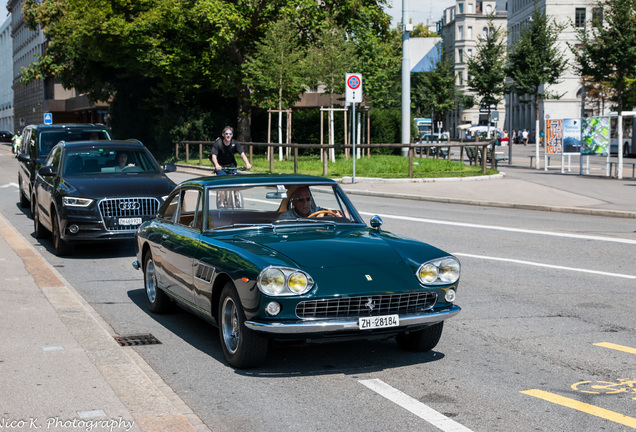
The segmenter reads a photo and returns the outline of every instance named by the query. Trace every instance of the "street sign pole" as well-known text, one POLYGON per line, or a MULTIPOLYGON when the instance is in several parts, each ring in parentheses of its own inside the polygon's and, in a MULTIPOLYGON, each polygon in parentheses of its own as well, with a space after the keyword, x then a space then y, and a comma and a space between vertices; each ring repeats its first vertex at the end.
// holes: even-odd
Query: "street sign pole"
POLYGON ((345 104, 352 104, 352 152, 353 166, 352 183, 355 183, 356 157, 355 158, 356 148, 356 125, 355 106, 356 102, 361 103, 363 99, 362 96, 362 75, 354 73, 347 73, 345 77, 345 104))

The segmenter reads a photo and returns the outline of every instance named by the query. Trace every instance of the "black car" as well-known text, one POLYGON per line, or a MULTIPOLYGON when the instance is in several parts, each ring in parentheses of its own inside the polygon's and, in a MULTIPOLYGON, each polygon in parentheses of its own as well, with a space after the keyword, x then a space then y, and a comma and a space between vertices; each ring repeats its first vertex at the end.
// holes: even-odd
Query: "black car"
POLYGON ((11 132, 7 131, 0 131, 0 142, 8 143, 12 143, 12 139, 14 135, 11 132))
MULTIPOLYGON (((33 190, 33 184, 37 172, 53 147, 60 141, 107 140, 111 139, 110 133, 104 125, 86 124, 72 124, 68 125, 30 125, 25 127, 22 136, 22 142, 18 159, 20 163, 18 175, 18 183, 20 194, 20 207, 28 207, 32 200, 33 190)), ((33 204, 30 209, 33 213, 33 204)))
POLYGON ((61 142, 54 147, 36 175, 32 194, 35 238, 41 238, 48 232, 52 232, 55 255, 62 256, 71 252, 73 244, 77 242, 92 242, 106 240, 133 239, 137 228, 145 221, 154 218, 163 200, 176 186, 164 173, 177 170, 173 163, 160 167, 150 152, 140 141, 97 141, 61 142))

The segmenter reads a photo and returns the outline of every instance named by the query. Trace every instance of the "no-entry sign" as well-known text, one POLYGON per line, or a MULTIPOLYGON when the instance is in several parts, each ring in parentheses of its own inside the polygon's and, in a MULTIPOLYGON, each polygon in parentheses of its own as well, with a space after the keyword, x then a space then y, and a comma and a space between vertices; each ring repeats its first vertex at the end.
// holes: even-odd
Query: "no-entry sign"
POLYGON ((362 75, 357 73, 346 73, 345 91, 345 101, 347 104, 352 103, 360 103, 363 101, 362 92, 362 75))

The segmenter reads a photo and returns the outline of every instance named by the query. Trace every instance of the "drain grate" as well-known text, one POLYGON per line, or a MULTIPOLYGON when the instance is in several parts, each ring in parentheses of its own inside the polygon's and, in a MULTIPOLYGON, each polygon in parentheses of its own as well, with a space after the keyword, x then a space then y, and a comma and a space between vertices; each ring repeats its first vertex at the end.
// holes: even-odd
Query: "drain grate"
POLYGON ((118 342, 120 346, 136 346, 149 345, 162 344, 151 334, 137 334, 133 335, 129 335, 115 336, 114 339, 118 342))

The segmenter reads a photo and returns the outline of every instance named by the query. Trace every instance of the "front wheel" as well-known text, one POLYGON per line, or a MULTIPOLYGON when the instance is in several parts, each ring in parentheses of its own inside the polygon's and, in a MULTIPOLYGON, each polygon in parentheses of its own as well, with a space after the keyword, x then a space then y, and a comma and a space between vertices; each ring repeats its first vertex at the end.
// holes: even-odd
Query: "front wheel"
POLYGON ((220 339, 224 354, 229 364, 234 367, 241 369, 255 367, 263 363, 267 355, 268 339, 249 329, 245 325, 245 315, 242 309, 238 295, 232 283, 228 282, 223 289, 219 304, 219 312, 218 319, 220 339))
POLYGON ((144 283, 146 298, 146 303, 149 310, 154 313, 159 314, 165 313, 169 311, 171 307, 170 300, 166 293, 157 286, 156 270, 152 253, 148 252, 144 258, 144 283))
POLYGON ((396 336, 396 340, 399 346, 407 351, 418 352, 426 352, 432 350, 438 343, 441 337, 444 323, 443 321, 424 329, 396 336))
POLYGON ((52 211, 51 217, 52 231, 54 250, 55 255, 59 257, 66 256, 72 252, 72 245, 68 242, 63 239, 62 236, 61 228, 58 221, 56 213, 52 211))
POLYGON ((19 190, 20 200, 20 206, 21 208, 25 208, 29 207, 29 201, 26 196, 25 193, 22 182, 20 176, 18 179, 19 190))
POLYGON ((36 207, 34 207, 33 214, 34 231, 34 235, 36 239, 40 239, 44 238, 46 234, 46 230, 40 221, 39 214, 36 207))

